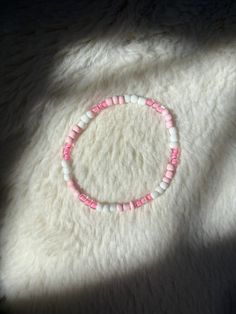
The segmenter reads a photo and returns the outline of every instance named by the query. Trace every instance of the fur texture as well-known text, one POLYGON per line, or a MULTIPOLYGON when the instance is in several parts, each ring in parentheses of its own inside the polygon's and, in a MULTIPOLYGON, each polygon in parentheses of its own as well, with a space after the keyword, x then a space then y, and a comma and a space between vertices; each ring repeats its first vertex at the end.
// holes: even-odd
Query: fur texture
MULTIPOLYGON (((235 189, 236 185, 236 117, 235 90, 236 72, 235 9, 233 1, 210 2, 198 1, 185 3, 178 1, 166 6, 166 2, 122 1, 80 2, 67 1, 67 4, 21 3, 4 11, 1 56, 3 73, 1 87, 1 182, 2 186, 1 271, 2 294, 5 298, 4 306, 9 313, 153 313, 181 314, 235 313, 236 277, 235 229, 236 219, 235 189), (156 98, 173 110, 176 115, 182 149, 181 164, 172 185, 164 195, 141 209, 123 214, 109 214, 91 213, 83 206, 75 201, 65 186, 61 170, 59 152, 67 131, 92 104, 110 95, 132 93, 156 98)), ((135 109, 130 105, 107 110, 94 120, 78 142, 74 152, 74 167, 76 175, 87 192, 103 201, 129 200, 152 189, 161 177, 167 157, 166 133, 155 113, 145 108, 135 109)))

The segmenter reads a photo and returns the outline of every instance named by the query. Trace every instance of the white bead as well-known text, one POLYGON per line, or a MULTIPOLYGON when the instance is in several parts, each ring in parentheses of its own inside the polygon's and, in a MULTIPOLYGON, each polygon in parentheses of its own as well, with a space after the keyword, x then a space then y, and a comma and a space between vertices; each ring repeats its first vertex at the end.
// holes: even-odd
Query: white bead
POLYGON ((110 204, 109 206, 109 210, 112 212, 116 211, 116 204, 110 204))
POLYGON ((152 198, 155 199, 158 197, 158 192, 156 191, 154 191, 150 193, 152 198))
POLYGON ((70 161, 68 160, 64 160, 64 158, 61 162, 61 164, 63 168, 66 167, 70 166, 70 161))
POLYGON ((146 99, 142 97, 138 97, 138 104, 141 105, 145 105, 146 103, 146 99))
POLYGON ((158 194, 161 194, 165 191, 159 186, 154 190, 158 192, 158 194))
POLYGON ((178 141, 178 137, 177 134, 174 134, 170 135, 170 141, 173 142, 177 142, 178 141))
POLYGON ((165 182, 161 182, 160 185, 160 187, 164 190, 166 190, 168 186, 169 185, 165 182))
POLYGON ((85 114, 81 116, 81 120, 85 123, 87 123, 91 120, 90 119, 87 115, 88 114, 85 114))
POLYGON ((130 95, 124 95, 125 103, 130 103, 130 95))
POLYGON ((67 181, 71 179, 71 175, 69 172, 68 174, 64 174, 64 180, 67 181))
POLYGON ((92 111, 87 111, 86 114, 91 120, 95 115, 92 111))
POLYGON ((131 103, 136 104, 138 100, 138 96, 134 95, 131 95, 130 99, 131 103))
POLYGON ((70 167, 66 166, 68 167, 63 167, 63 172, 64 174, 68 174, 72 172, 71 171, 70 167))
POLYGON ((104 204, 102 208, 102 211, 107 212, 109 211, 109 205, 108 204, 104 204))
POLYGON ((177 135, 177 129, 174 127, 172 127, 168 129, 171 136, 172 135, 177 135))
POLYGON ((101 211, 102 209, 102 205, 99 203, 97 203, 96 211, 97 209, 97 211, 101 211))
POLYGON ((78 126, 82 129, 86 128, 86 125, 81 119, 78 124, 78 126))
POLYGON ((178 148, 178 142, 170 142, 169 145, 170 148, 178 148))

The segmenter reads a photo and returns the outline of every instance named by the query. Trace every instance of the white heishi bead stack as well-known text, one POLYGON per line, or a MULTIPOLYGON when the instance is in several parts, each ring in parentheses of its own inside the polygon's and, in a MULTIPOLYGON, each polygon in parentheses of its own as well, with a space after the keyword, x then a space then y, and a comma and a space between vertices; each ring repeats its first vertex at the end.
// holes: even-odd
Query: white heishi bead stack
POLYGON ((172 127, 168 129, 170 136, 170 140, 169 144, 170 148, 178 148, 179 144, 178 146, 178 140, 177 129, 174 127, 172 127))
POLYGON ((81 129, 85 129, 86 127, 86 123, 84 123, 81 119, 78 124, 78 125, 81 129))
POLYGON ((90 118, 86 115, 88 114, 85 114, 81 116, 81 120, 85 123, 87 124, 90 120, 90 118))
POLYGON ((146 103, 146 99, 142 97, 138 97, 138 104, 141 105, 145 105, 146 103))
POLYGON ((110 212, 112 212, 116 211, 116 204, 110 204, 109 206, 110 212))
POLYGON ((97 206, 96 209, 97 211, 101 211, 102 209, 102 205, 101 204, 97 202, 97 206))
POLYGON ((168 187, 168 183, 162 181, 160 184, 160 187, 164 190, 166 190, 168 187))
POLYGON ((108 204, 104 204, 102 208, 102 211, 107 212, 109 211, 109 205, 108 204))
POLYGON ((94 118, 95 115, 94 114, 92 111, 87 111, 86 114, 88 117, 89 118, 91 119, 94 118))
POLYGON ((62 160, 61 164, 62 166, 64 176, 64 180, 67 181, 71 179, 72 177, 72 171, 70 166, 70 162, 66 160, 62 160))
POLYGON ((130 95, 124 95, 125 103, 130 103, 131 99, 130 95))
POLYGON ((158 194, 161 194, 165 191, 159 186, 154 190, 158 192, 158 194))
POLYGON ((138 100, 138 96, 134 95, 131 95, 130 99, 131 103, 136 104, 137 104, 138 100))

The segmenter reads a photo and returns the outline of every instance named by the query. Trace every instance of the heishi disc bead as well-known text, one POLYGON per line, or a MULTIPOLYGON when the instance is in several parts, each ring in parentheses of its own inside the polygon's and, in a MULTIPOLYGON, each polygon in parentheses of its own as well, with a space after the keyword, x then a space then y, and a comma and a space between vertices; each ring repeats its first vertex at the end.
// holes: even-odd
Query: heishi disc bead
POLYGON ((137 104, 138 100, 138 96, 134 95, 131 95, 130 100, 132 104, 137 104))
POLYGON ((118 99, 120 105, 121 103, 121 105, 125 103, 125 101, 124 96, 119 96, 118 99))
POLYGON ((82 131, 81 130, 78 125, 74 125, 72 129, 72 130, 78 134, 82 131))
POLYGON ((113 96, 112 98, 113 104, 118 104, 118 97, 117 96, 113 96))
POLYGON ((175 168, 172 164, 168 163, 170 164, 167 164, 167 168, 166 169, 170 171, 174 171, 175 169, 175 168))
POLYGON ((117 211, 123 211, 123 206, 121 204, 117 204, 117 211))
POLYGON ((157 187, 156 187, 155 191, 156 191, 160 194, 161 194, 165 191, 159 186, 157 187))
POLYGON ((146 103, 146 99, 142 97, 138 97, 138 104, 141 105, 145 105, 146 103))
POLYGON ((162 181, 160 184, 160 187, 164 190, 166 190, 168 186, 168 184, 167 183, 162 181))
POLYGON ((167 109, 163 109, 161 114, 164 116, 169 115, 169 111, 167 109))
POLYGON ((166 122, 169 121, 173 120, 172 119, 172 116, 169 114, 168 114, 164 116, 166 122))
POLYGON ((158 196, 158 192, 156 191, 154 191, 150 193, 153 199, 156 199, 158 196))
POLYGON ((163 177, 162 181, 168 183, 168 185, 171 181, 171 179, 167 177, 163 177))
POLYGON ((173 142, 177 142, 178 141, 178 137, 177 134, 174 134, 170 135, 170 141, 173 142))
POLYGON ((169 145, 170 148, 177 148, 178 146, 178 142, 170 142, 169 145))
POLYGON ((67 166, 68 167, 63 167, 63 172, 64 174, 68 174, 72 172, 71 168, 67 166))
POLYGON ((73 139, 69 136, 68 135, 65 142, 70 145, 74 144, 73 143, 73 139))
POLYGON ((70 187, 74 187, 74 181, 70 179, 70 180, 67 181, 67 186, 70 187))
POLYGON ((109 205, 107 204, 103 204, 102 211, 107 212, 109 212, 109 205))
POLYGON ((166 128, 170 129, 170 128, 174 127, 172 126, 174 125, 172 120, 168 121, 166 123, 166 128))
POLYGON ((151 99, 146 99, 146 105, 148 106, 152 106, 154 103, 155 102, 151 99))
POLYGON ((87 115, 89 119, 91 119, 95 117, 95 114, 91 111, 87 111, 86 114, 87 115))
POLYGON ((72 177, 71 173, 65 173, 64 176, 64 180, 67 181, 71 179, 72 177))
POLYGON ((97 203, 96 210, 99 211, 103 210, 102 209, 102 206, 98 201, 97 203))
POLYGON ((73 130, 71 130, 69 134, 69 138, 70 137, 75 140, 78 136, 78 134, 73 130))
POLYGON ((106 102, 108 106, 112 106, 113 104, 112 98, 109 98, 105 99, 105 101, 106 102))
POLYGON ((169 130, 168 130, 170 134, 170 135, 177 134, 177 130, 176 127, 171 127, 173 128, 169 128, 169 130))
POLYGON ((82 120, 80 121, 79 121, 78 125, 81 129, 85 129, 86 127, 86 122, 85 124, 82 120))
POLYGON ((64 168, 65 167, 69 167, 71 163, 70 161, 66 160, 63 159, 61 162, 62 167, 64 168))
POLYGON ((125 103, 130 103, 131 101, 131 96, 129 95, 124 95, 125 103))
POLYGON ((112 212, 116 211, 116 204, 110 204, 109 206, 109 210, 112 212))
POLYGON ((171 171, 166 171, 165 176, 166 177, 170 179, 172 179, 174 175, 175 174, 171 171))
POLYGON ((130 201, 129 204, 130 209, 133 210, 134 208, 134 206, 133 201, 130 201))
POLYGON ((81 116, 81 120, 85 123, 87 124, 90 120, 90 118, 86 115, 88 114, 85 114, 81 116))
POLYGON ((125 211, 130 209, 130 204, 128 203, 123 203, 123 210, 125 211))

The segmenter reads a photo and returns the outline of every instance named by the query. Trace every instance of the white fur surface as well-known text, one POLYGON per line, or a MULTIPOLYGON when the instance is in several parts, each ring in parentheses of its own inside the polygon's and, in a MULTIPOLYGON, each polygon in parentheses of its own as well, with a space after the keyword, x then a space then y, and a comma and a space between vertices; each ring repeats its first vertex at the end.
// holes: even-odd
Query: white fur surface
MULTIPOLYGON (((12 135, 13 139, 8 141, 7 152, 17 157, 3 178, 4 184, 9 191, 8 200, 4 206, 4 216, 1 232, 1 283, 6 305, 12 313, 176 313, 233 313, 236 273, 235 269, 236 179, 236 111, 235 96, 236 67, 235 38, 218 33, 217 22, 210 28, 204 30, 204 42, 177 34, 173 35, 167 26, 156 30, 145 28, 142 34, 133 26, 127 29, 122 21, 114 33, 75 40, 62 45, 55 51, 58 29, 65 27, 65 22, 55 19, 55 30, 46 28, 35 34, 36 38, 31 41, 30 33, 12 35, 20 49, 16 54, 5 58, 4 72, 7 78, 1 98, 10 106, 1 135, 2 141, 12 135), (75 200, 66 188, 61 171, 60 158, 60 148, 69 129, 91 105, 107 96, 131 93, 156 98, 171 109, 175 114, 181 142, 181 163, 173 182, 165 194, 151 203, 132 212, 107 214, 91 212, 75 200), (21 153, 14 152, 18 135, 23 147, 21 153), (22 107, 21 113, 15 113, 15 108, 22 107), (21 117, 15 120, 15 114, 21 117)), ((102 201, 125 201, 141 195, 155 187, 164 169, 168 151, 166 131, 155 113, 144 107, 129 106, 109 108, 94 120, 79 140, 74 151, 74 169, 80 183, 88 193, 102 201)), ((12 47, 8 32, 2 39, 6 47, 12 47)))

